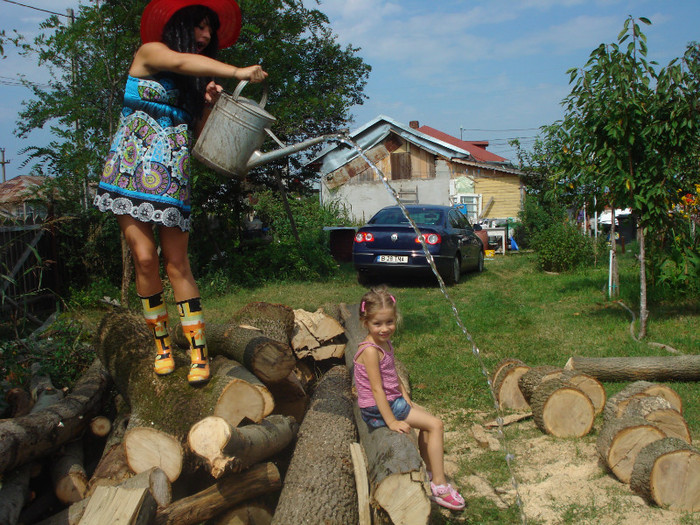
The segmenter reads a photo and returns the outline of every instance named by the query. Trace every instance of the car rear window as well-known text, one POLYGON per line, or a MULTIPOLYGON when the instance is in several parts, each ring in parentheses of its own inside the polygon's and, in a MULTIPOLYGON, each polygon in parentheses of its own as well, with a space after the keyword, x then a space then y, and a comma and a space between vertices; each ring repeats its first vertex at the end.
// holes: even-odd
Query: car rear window
MULTIPOLYGON (((379 225, 386 224, 408 224, 408 221, 400 209, 380 210, 370 221, 370 223, 379 225)), ((418 224, 433 225, 439 225, 443 219, 443 210, 434 210, 426 209, 424 210, 409 210, 410 217, 418 224)))

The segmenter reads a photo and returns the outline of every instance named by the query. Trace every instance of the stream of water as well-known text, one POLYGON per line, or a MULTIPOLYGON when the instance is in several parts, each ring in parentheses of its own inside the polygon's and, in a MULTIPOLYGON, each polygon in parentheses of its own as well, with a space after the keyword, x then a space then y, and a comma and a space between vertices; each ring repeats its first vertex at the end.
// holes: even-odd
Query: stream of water
POLYGON ((519 485, 515 477, 512 464, 515 457, 509 450, 509 446, 504 427, 503 413, 499 406, 491 378, 480 351, 473 338, 461 318, 457 306, 449 294, 442 278, 437 269, 434 259, 425 242, 417 225, 400 199, 398 194, 381 171, 367 156, 360 146, 346 136, 338 136, 333 138, 351 147, 366 161, 368 165, 382 181, 386 189, 392 196, 415 232, 421 244, 424 253, 434 274, 438 281, 441 292, 449 304, 458 326, 468 341, 471 347, 471 352, 476 358, 487 383, 489 392, 495 408, 498 414, 497 420, 498 426, 498 435, 504 450, 506 462, 510 476, 510 480, 515 493, 522 524, 527 524, 523 503, 519 489, 519 485))

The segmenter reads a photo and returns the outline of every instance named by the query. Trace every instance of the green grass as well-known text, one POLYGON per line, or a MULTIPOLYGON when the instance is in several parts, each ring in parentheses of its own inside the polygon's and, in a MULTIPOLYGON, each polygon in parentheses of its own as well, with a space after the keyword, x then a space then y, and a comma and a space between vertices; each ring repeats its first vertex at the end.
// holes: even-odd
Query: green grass
MULTIPOLYGON (((532 254, 517 253, 488 260, 484 273, 463 275, 461 283, 447 290, 463 323, 479 351, 480 359, 473 354, 471 342, 458 326, 450 304, 433 281, 418 284, 404 281, 389 283, 402 317, 402 322, 394 338, 398 358, 407 365, 411 379, 414 399, 434 412, 450 414, 445 426, 464 433, 466 441, 472 422, 497 415, 484 372, 490 373, 502 359, 517 358, 531 366, 546 365, 564 366, 570 356, 610 357, 664 355, 664 351, 646 344, 651 341, 668 344, 686 355, 700 350, 700 304, 697 300, 651 305, 647 338, 641 342, 633 341, 629 329, 631 317, 625 308, 606 298, 607 268, 602 267, 555 275, 536 271, 532 254)), ((272 302, 312 311, 326 304, 358 304, 366 288, 358 285, 351 264, 342 264, 336 276, 323 282, 294 282, 269 284, 253 289, 241 288, 234 293, 202 298, 207 322, 225 322, 233 312, 252 301, 272 302)), ((499 509, 486 498, 474 498, 463 516, 433 512, 430 524, 471 523, 516 523, 520 522, 517 508, 499 509)), ((511 478, 501 451, 458 460, 460 476, 481 475, 494 487, 508 486, 511 478)), ((638 313, 638 268, 629 250, 620 259, 621 301, 638 313)), ((672 383, 684 401, 684 414, 694 438, 700 437, 700 397, 697 383, 672 383)), ((616 510, 570 504, 561 507, 561 523, 596 522, 596 517, 616 510)), ((507 441, 514 443, 542 435, 536 430, 521 430, 517 424, 506 428, 507 441)), ((609 396, 623 388, 627 383, 609 383, 604 385, 609 396)), ((515 457, 515 470, 524 458, 515 457)), ((595 441, 595 431, 588 439, 595 441)))

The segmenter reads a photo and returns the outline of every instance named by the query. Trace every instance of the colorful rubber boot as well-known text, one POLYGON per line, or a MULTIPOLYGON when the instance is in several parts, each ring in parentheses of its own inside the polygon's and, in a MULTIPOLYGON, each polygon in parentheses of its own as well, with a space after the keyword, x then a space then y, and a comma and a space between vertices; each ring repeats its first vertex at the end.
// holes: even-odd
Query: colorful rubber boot
POLYGON ((204 332, 205 324, 203 318, 200 298, 194 298, 189 300, 177 303, 178 311, 180 316, 183 332, 190 345, 190 349, 191 367, 187 377, 189 383, 193 385, 204 383, 208 381, 210 377, 208 354, 204 332))
POLYGON ((166 375, 172 373, 175 367, 175 363, 172 354, 172 348, 168 328, 168 316, 166 307, 163 300, 163 292, 161 292, 149 297, 141 297, 144 316, 147 324, 154 335, 156 350, 156 355, 154 365, 154 370, 157 375, 166 375))

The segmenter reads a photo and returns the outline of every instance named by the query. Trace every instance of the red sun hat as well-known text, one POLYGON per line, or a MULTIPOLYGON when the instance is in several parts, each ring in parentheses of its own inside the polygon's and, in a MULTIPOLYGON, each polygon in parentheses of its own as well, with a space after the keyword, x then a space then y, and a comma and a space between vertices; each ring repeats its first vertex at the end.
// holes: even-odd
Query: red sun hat
POLYGON ((219 16, 220 26, 217 34, 218 38, 219 49, 227 48, 234 44, 238 38, 241 30, 241 15, 239 5, 233 0, 153 0, 145 7, 141 20, 141 39, 143 43, 162 41, 163 29, 171 17, 180 9, 194 5, 203 5, 213 10, 219 16))

